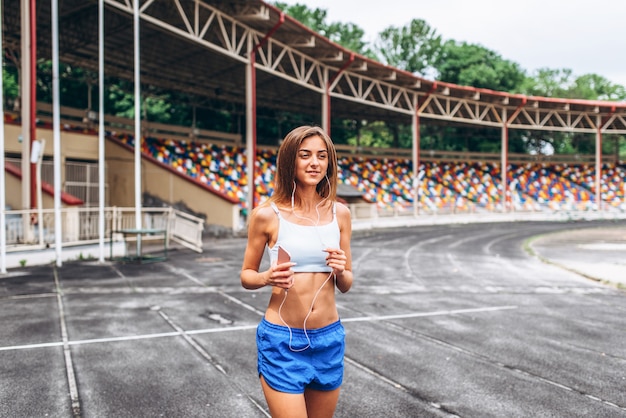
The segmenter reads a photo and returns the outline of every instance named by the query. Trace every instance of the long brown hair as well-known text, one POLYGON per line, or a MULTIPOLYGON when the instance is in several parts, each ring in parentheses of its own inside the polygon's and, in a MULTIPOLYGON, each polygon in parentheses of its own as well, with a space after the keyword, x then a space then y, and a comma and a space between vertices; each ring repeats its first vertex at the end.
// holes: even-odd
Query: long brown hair
POLYGON ((326 176, 329 180, 324 179, 318 183, 316 189, 319 195, 332 201, 336 200, 337 186, 337 154, 334 144, 329 136, 325 133, 323 129, 317 126, 310 126, 306 125, 295 128, 286 135, 279 148, 277 158, 277 168, 274 179, 274 191, 270 200, 279 203, 284 204, 289 202, 294 188, 295 175, 298 152, 303 141, 308 138, 314 136, 319 136, 325 143, 328 153, 328 166, 326 176))

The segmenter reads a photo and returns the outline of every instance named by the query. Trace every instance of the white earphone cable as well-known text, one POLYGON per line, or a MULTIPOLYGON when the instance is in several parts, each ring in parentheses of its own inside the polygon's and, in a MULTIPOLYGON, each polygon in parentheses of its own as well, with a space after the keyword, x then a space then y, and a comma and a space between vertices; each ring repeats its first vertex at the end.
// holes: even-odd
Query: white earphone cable
MULTIPOLYGON (((314 304, 320 292, 334 274, 332 270, 329 275, 318 289, 313 298, 308 312, 303 322, 303 331, 308 344, 304 348, 294 349, 292 346, 293 333, 291 328, 283 318, 281 314, 282 308, 287 299, 288 289, 284 289, 284 297, 278 309, 278 315, 281 320, 289 330, 289 349, 294 352, 300 352, 306 350, 312 345, 306 329, 306 323, 313 310, 314 304)), ((314 227, 321 244, 326 247, 317 228, 319 224, 321 216, 319 210, 319 206, 328 199, 328 197, 324 198, 317 204, 315 208, 317 215, 317 220, 316 222, 307 217, 301 216, 295 213, 295 205, 294 199, 296 188, 296 184, 294 180, 294 185, 291 196, 291 202, 292 214, 298 218, 309 221, 312 223, 314 227)), ((327 176, 325 177, 330 186, 330 182, 327 176)))

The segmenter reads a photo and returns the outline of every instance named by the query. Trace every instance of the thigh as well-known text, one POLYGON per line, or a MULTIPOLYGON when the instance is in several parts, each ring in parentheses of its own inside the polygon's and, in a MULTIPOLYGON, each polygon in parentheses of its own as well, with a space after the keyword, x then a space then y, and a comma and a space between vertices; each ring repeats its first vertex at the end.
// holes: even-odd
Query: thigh
POLYGON ((322 391, 307 388, 305 391, 304 396, 306 404, 306 409, 308 418, 329 418, 333 417, 339 397, 340 388, 329 391, 322 391))
POLYGON ((265 398, 269 408, 270 414, 273 418, 307 418, 307 407, 305 403, 305 396, 302 394, 297 394, 281 392, 272 389, 266 382, 262 375, 261 375, 260 379, 265 398))

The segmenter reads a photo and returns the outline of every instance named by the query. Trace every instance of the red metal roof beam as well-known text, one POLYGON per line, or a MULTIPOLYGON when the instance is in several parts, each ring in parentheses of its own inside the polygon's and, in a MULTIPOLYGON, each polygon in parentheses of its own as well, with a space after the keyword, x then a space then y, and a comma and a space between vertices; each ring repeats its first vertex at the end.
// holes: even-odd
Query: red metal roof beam
POLYGON ((265 35, 259 42, 258 44, 253 47, 252 53, 256 53, 260 47, 262 47, 267 41, 278 29, 285 21, 285 13, 280 11, 279 20, 265 35))

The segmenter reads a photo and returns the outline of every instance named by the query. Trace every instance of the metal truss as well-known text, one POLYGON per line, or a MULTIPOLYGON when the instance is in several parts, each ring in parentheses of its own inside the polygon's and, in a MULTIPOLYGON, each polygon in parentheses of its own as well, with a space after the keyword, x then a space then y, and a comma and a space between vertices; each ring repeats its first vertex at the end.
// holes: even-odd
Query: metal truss
MULTIPOLYGON (((140 5, 140 14, 143 21, 244 64, 248 63, 250 51, 254 48, 256 56, 255 64, 257 69, 319 93, 328 92, 332 97, 398 113, 465 124, 531 130, 543 130, 590 133, 626 134, 626 103, 620 103, 528 97, 434 82, 420 78, 355 55, 290 20, 286 22, 275 9, 262 2, 250 1, 146 0, 140 5)), ((132 16, 133 0, 105 0, 106 4, 132 16)), ((203 59, 220 60, 218 56, 203 59)))

